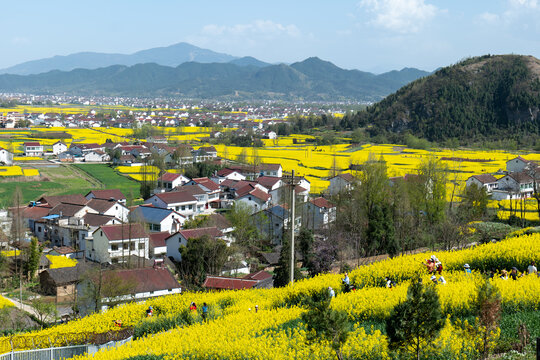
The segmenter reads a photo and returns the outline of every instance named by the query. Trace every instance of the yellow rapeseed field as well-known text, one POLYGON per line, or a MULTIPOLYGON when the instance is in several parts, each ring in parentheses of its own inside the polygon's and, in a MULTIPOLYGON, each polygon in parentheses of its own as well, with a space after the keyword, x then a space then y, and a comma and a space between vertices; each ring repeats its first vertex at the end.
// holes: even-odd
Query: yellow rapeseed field
MULTIPOLYGON (((360 267, 350 273, 351 282, 359 288, 355 291, 343 294, 340 289, 341 276, 336 274, 320 275, 283 288, 236 291, 184 293, 116 307, 105 312, 39 331, 0 338, 0 351, 5 352, 10 350, 10 339, 16 347, 46 338, 57 345, 80 341, 87 330, 98 333, 115 330, 114 321, 120 319, 125 326, 131 326, 143 321, 155 321, 161 317, 174 316, 186 310, 193 300, 200 306, 205 301, 209 306, 209 322, 201 322, 201 314, 194 311, 190 315, 196 323, 139 339, 122 346, 97 353, 92 359, 113 360, 148 354, 165 355, 171 359, 192 358, 321 359, 332 358, 332 349, 327 342, 308 343, 305 328, 299 319, 304 309, 297 306, 295 300, 311 293, 333 287, 337 295, 330 305, 335 309, 346 312, 355 326, 343 349, 345 355, 365 359, 389 359, 388 342, 385 336, 378 331, 360 326, 363 320, 386 318, 394 305, 405 299, 407 287, 416 276, 421 276, 426 284, 430 281, 422 261, 432 253, 425 253, 399 257, 360 267), (399 285, 389 290, 383 286, 384 276, 391 276, 399 285), (156 314, 155 318, 145 318, 145 311, 149 305, 153 306, 156 314), (259 310, 254 312, 256 304, 259 310)), ((461 251, 433 253, 444 263, 447 284, 436 286, 445 314, 471 314, 475 290, 484 280, 481 270, 493 267, 500 269, 516 266, 523 271, 530 260, 540 261, 540 234, 522 235, 515 236, 494 244, 488 244, 461 251), (471 276, 463 272, 463 263, 469 263, 473 270, 471 276)), ((500 291, 505 309, 540 309, 540 278, 534 275, 526 275, 516 281, 498 279, 491 280, 500 291)), ((437 351, 445 351, 453 359, 463 359, 476 351, 479 339, 474 337, 461 324, 449 320, 436 341, 437 351)))

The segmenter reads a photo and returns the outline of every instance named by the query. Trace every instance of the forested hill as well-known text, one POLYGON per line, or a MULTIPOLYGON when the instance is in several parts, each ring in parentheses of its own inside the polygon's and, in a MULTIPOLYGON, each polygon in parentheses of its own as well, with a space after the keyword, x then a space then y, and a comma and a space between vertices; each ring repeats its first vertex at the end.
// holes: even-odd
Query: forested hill
POLYGON ((405 86, 393 94, 356 115, 342 119, 341 127, 352 129, 369 125, 368 130, 372 136, 392 136, 409 132, 416 136, 433 141, 442 141, 450 139, 457 139, 463 142, 515 138, 540 134, 540 60, 530 56, 507 55, 497 56, 486 56, 468 59, 449 67, 442 68, 430 76, 419 79, 405 86))

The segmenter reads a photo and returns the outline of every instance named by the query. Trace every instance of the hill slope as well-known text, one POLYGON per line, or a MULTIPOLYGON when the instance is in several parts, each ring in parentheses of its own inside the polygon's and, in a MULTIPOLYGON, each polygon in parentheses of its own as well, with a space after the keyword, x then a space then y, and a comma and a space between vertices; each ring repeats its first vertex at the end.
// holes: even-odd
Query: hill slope
POLYGON ((433 141, 439 141, 452 138, 475 140, 515 137, 531 134, 540 134, 540 60, 530 56, 505 55, 503 56, 485 56, 469 59, 450 67, 442 68, 432 75, 413 82, 359 114, 358 125, 374 124, 373 131, 400 133, 408 131, 417 136, 433 141))
MULTIPOLYGON (((244 67, 233 63, 210 63, 186 62, 174 68, 151 63, 139 64, 130 67, 118 65, 93 70, 77 69, 67 72, 58 71, 26 76, 5 74, 0 76, 0 91, 38 93, 59 93, 66 92, 84 95, 160 96, 174 96, 196 98, 274 99, 293 100, 313 100, 317 101, 336 100, 377 101, 409 82, 409 70, 379 75, 352 70, 344 70, 331 63, 315 58, 310 59, 290 65, 280 64, 261 67, 249 59, 244 67)), ((429 73, 417 70, 416 76, 424 76, 429 73)))
POLYGON ((169 66, 177 66, 185 62, 195 61, 200 63, 225 62, 234 61, 236 57, 201 48, 187 43, 179 43, 165 47, 160 47, 139 51, 132 54, 113 54, 90 52, 84 52, 67 55, 35 60, 22 63, 5 69, 1 69, 0 73, 15 74, 21 75, 38 74, 54 70, 69 71, 79 68, 90 69, 94 69, 116 65, 120 65, 131 66, 136 64, 153 62, 160 65, 169 66))

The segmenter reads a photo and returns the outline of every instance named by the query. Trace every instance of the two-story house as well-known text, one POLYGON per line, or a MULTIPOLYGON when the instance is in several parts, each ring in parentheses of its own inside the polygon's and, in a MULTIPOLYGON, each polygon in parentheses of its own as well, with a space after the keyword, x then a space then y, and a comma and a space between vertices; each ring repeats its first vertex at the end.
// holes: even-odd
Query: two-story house
POLYGON ((491 194, 493 190, 498 188, 497 178, 490 174, 481 174, 479 175, 474 175, 470 177, 466 180, 466 186, 468 187, 474 184, 479 188, 485 188, 487 194, 491 194))
POLYGON ((130 221, 142 223, 146 224, 147 228, 150 232, 161 232, 166 231, 169 233, 173 233, 179 230, 185 221, 186 217, 171 209, 155 207, 150 205, 143 205, 137 207, 130 212, 129 217, 130 221))
POLYGON ((326 199, 322 197, 317 197, 319 198, 312 199, 305 203, 304 203, 302 211, 302 226, 314 230, 324 229, 328 227, 328 225, 336 219, 336 209, 335 205, 330 202, 326 199))
POLYGON ((142 224, 134 224, 106 225, 100 227, 92 233, 91 237, 86 239, 87 258, 100 263, 120 263, 126 261, 127 257, 134 256, 145 258, 149 258, 149 238, 147 233, 142 224))
POLYGON ((23 144, 25 156, 30 157, 38 157, 43 156, 44 151, 43 149, 43 145, 42 145, 38 142, 26 142, 23 144))

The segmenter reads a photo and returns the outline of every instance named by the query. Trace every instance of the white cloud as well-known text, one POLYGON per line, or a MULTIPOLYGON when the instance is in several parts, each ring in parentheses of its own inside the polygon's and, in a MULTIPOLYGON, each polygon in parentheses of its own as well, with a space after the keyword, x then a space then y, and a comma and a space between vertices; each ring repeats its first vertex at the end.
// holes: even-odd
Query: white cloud
POLYGON ((376 26, 400 33, 411 33, 418 32, 425 23, 433 18, 437 13, 439 9, 435 6, 430 4, 426 4, 424 0, 361 0, 359 6, 366 9, 370 13, 374 14, 374 18, 369 23, 376 26))
POLYGON ((500 18, 501 17, 497 14, 492 13, 488 12, 485 12, 479 15, 479 19, 483 22, 488 23, 493 23, 497 22, 500 18))
POLYGON ((531 9, 536 9, 539 7, 538 0, 510 0, 510 4, 517 7, 523 7, 531 9))
POLYGON ((201 36, 213 36, 211 37, 222 36, 247 37, 249 38, 260 37, 271 39, 283 36, 292 37, 299 37, 301 34, 300 30, 294 25, 285 25, 268 20, 256 20, 247 24, 238 24, 231 26, 222 26, 211 24, 204 26, 201 32, 201 36))

